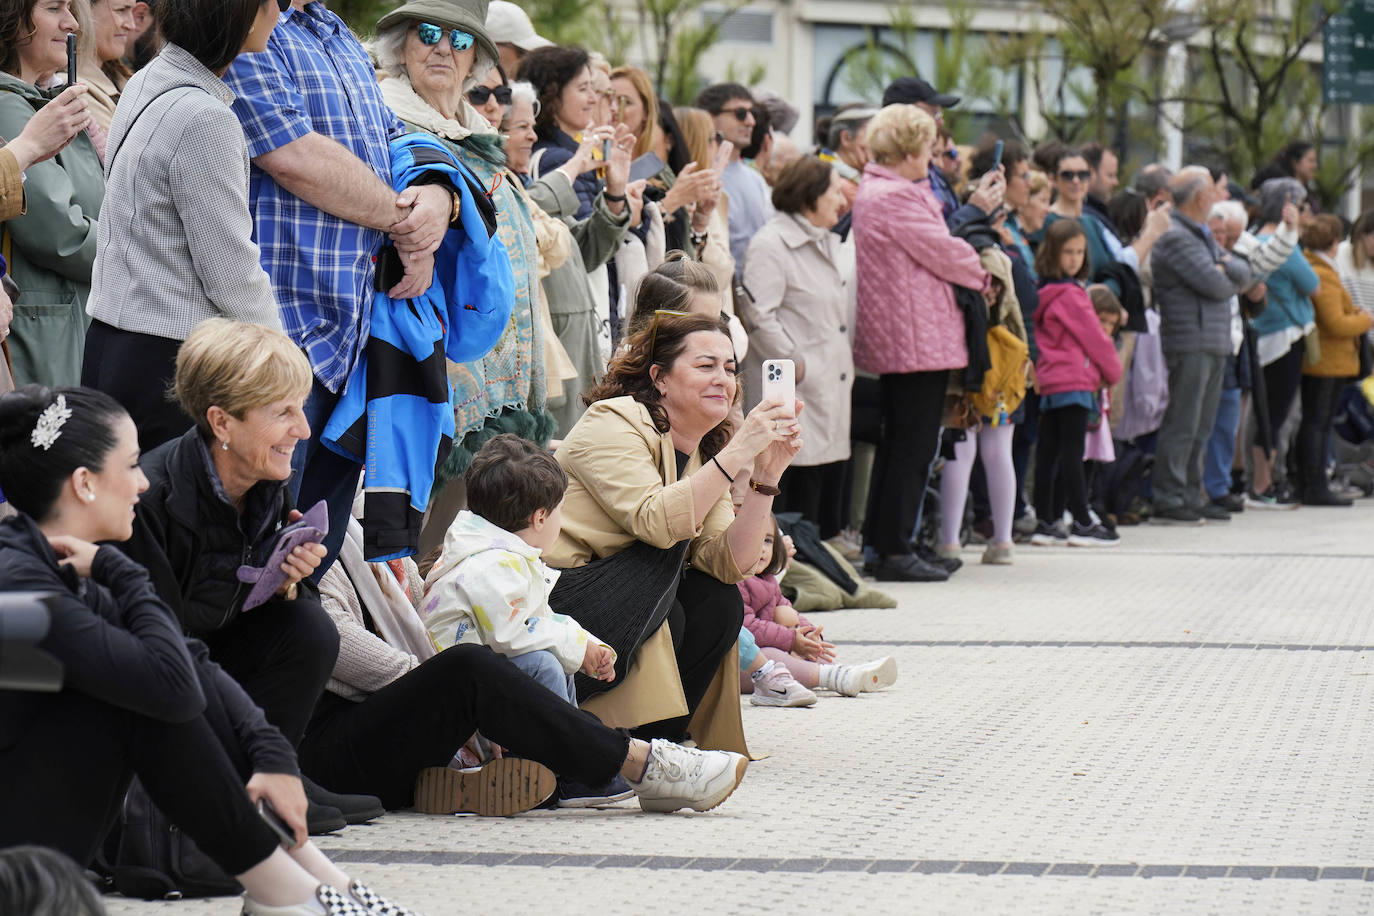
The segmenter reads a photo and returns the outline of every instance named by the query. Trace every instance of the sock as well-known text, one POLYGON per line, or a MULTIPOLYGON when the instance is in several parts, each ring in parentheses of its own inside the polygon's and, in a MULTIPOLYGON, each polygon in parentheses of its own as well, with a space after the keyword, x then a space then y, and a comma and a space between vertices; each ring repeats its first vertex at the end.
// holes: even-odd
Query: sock
POLYGON ((751 673, 750 678, 756 683, 769 674, 777 663, 773 660, 769 660, 755 672, 751 673))
POLYGON ((832 690, 836 690, 837 677, 840 666, 834 664, 818 665, 818 686, 823 689, 832 690))
POLYGON ((312 912, 317 912, 325 915, 326 909, 313 894, 309 900, 296 904, 278 907, 265 905, 254 900, 254 907, 253 912, 262 916, 271 916, 275 913, 296 913, 300 911, 300 907, 310 907, 312 912))

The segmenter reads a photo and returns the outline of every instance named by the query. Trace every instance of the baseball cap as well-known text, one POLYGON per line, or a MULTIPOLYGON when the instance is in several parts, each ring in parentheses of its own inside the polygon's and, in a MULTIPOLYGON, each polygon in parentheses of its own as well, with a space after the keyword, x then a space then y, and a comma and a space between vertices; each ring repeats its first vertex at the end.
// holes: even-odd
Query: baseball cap
POLYGON ((524 51, 531 51, 542 47, 553 46, 553 42, 537 34, 527 13, 517 4, 503 0, 492 0, 489 6, 485 26, 490 38, 495 43, 509 43, 524 51))
POLYGON ((883 106, 894 104, 908 104, 923 103, 945 108, 957 106, 961 97, 938 93, 929 82, 913 77, 902 77, 895 80, 885 89, 882 99, 883 106))

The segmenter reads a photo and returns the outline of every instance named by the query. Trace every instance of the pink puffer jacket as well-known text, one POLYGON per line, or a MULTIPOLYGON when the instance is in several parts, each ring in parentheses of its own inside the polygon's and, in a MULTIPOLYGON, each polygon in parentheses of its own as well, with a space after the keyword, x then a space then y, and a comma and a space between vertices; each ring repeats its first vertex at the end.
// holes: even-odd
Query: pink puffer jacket
POLYGON ((853 207, 853 227, 857 257, 857 310, 854 347, 855 364, 873 373, 902 373, 962 368, 968 362, 963 316, 956 303, 951 283, 982 290, 990 282, 976 251, 966 241, 951 237, 928 181, 911 182, 881 165, 868 163, 853 207))
MULTIPOLYGON (((756 575, 737 583, 745 605, 744 625, 753 635, 757 644, 761 647, 769 646, 790 652, 793 646, 796 632, 793 628, 774 622, 775 609, 781 605, 790 606, 790 602, 784 597, 776 577, 769 575, 756 575)), ((809 626, 810 622, 798 614, 801 624, 809 626)))
POLYGON ((1040 395, 1079 391, 1096 392, 1099 388, 1115 384, 1122 374, 1122 368, 1113 343, 1103 330, 1087 292, 1075 282, 1047 282, 1040 290, 1038 307, 1034 316, 1035 333, 1040 355, 1036 363, 1036 374, 1040 395))

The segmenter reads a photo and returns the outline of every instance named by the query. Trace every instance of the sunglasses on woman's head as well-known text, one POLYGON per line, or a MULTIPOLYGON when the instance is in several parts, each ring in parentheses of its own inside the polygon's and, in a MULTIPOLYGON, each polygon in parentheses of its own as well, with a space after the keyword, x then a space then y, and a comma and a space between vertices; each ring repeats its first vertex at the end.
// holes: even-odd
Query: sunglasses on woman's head
POLYGON ((662 316, 682 317, 687 317, 694 313, 684 311, 666 310, 655 310, 651 326, 651 332, 650 343, 648 351, 648 361, 652 363, 656 345, 656 338, 659 326, 659 321, 662 316))
POLYGON ((467 95, 470 102, 475 106, 481 106, 486 104, 490 98, 494 95, 498 103, 504 106, 510 106, 512 99, 512 90, 507 84, 493 88, 482 86, 478 86, 468 91, 467 95))
POLYGON ((1062 170, 1058 173, 1060 179, 1066 182, 1076 181, 1083 182, 1089 181, 1091 177, 1091 170, 1062 170))
POLYGON ((473 35, 456 28, 447 31, 443 27, 422 21, 417 28, 417 34, 422 44, 429 46, 437 45, 447 32, 450 43, 454 51, 464 51, 473 46, 475 40, 473 35))

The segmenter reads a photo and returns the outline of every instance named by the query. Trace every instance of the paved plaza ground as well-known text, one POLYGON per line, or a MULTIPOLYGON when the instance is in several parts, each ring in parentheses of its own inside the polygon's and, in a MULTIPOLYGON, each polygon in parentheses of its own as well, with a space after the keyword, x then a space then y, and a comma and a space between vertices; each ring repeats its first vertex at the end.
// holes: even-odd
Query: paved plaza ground
MULTIPOLYGON (((503 820, 397 814, 319 841, 338 861, 385 892, 431 916, 477 913, 587 914, 718 913, 1374 913, 1374 500, 1353 508, 1245 514, 1226 526, 1123 529, 1122 547, 1109 551, 1023 547, 1012 568, 980 566, 974 548, 965 552, 966 567, 946 584, 894 586, 898 608, 819 614, 843 661, 895 655, 902 674, 894 690, 853 699, 825 696, 811 710, 743 709, 757 761, 732 799, 707 814, 645 815, 632 803, 601 811, 535 813, 503 820)), ((152 904, 109 899, 112 914, 237 914, 234 899, 152 904)))

